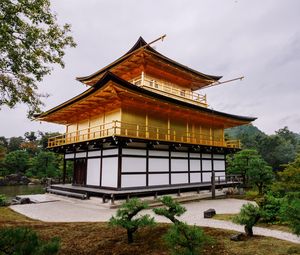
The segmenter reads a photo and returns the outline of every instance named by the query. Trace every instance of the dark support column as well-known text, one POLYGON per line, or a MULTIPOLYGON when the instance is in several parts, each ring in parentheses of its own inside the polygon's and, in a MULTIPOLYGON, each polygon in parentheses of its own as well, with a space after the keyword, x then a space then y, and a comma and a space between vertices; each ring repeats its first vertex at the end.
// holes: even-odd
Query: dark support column
POLYGON ((63 162, 63 184, 65 184, 66 180, 66 160, 64 157, 63 162))
POLYGON ((117 188, 120 189, 121 189, 121 179, 122 163, 122 147, 120 142, 119 141, 118 150, 118 173, 117 188))
POLYGON ((215 174, 216 173, 212 172, 212 181, 211 185, 212 199, 215 199, 215 174))
POLYGON ((146 151, 146 185, 148 188, 149 184, 149 150, 147 146, 146 151))
POLYGON ((171 149, 169 145, 169 185, 171 185, 171 175, 172 171, 171 158, 171 149))
POLYGON ((211 155, 211 162, 212 172, 211 181, 211 185, 212 199, 215 199, 215 174, 214 167, 213 152, 211 155))

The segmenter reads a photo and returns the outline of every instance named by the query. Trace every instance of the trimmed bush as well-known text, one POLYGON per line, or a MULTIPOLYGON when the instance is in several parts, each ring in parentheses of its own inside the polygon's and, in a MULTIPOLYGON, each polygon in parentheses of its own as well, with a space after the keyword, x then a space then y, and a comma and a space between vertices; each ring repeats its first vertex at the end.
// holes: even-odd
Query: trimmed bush
POLYGON ((172 225, 167 233, 164 237, 164 239, 174 255, 199 255, 204 245, 208 240, 207 236, 204 233, 202 229, 196 226, 190 226, 185 223, 178 222, 172 225))
POLYGON ((151 226, 155 224, 153 216, 152 218, 148 215, 143 215, 138 217, 137 214, 142 210, 148 208, 148 205, 137 198, 133 198, 122 204, 120 208, 117 211, 116 216, 111 217, 110 221, 110 225, 115 226, 119 226, 125 228, 127 231, 127 235, 128 243, 133 243, 133 235, 138 229, 139 228, 147 226, 151 226))
POLYGON ((164 196, 158 201, 162 202, 165 207, 159 208, 154 208, 153 211, 158 215, 164 216, 174 223, 179 222, 179 220, 175 217, 177 216, 178 217, 182 215, 182 214, 186 212, 186 208, 182 206, 170 196, 164 196))
POLYGON ((273 223, 278 221, 280 217, 280 212, 282 204, 282 199, 278 198, 275 197, 270 194, 266 195, 261 199, 257 199, 256 201, 260 208, 261 221, 268 223, 273 223))
POLYGON ((259 207, 254 205, 250 203, 246 203, 248 204, 243 205, 240 212, 237 216, 233 218, 233 222, 237 223, 241 225, 244 225, 246 235, 249 236, 253 236, 253 227, 259 220, 261 216, 260 215, 260 211, 259 207))

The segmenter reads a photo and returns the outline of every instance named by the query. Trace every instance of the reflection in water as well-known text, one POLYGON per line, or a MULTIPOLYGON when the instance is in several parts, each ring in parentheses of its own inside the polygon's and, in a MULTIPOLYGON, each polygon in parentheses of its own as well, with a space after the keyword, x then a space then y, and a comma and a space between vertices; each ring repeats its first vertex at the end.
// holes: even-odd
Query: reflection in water
POLYGON ((18 195, 38 194, 42 194, 45 193, 45 186, 41 185, 20 185, 16 186, 0 186, 0 194, 3 194, 10 200, 14 198, 18 195))

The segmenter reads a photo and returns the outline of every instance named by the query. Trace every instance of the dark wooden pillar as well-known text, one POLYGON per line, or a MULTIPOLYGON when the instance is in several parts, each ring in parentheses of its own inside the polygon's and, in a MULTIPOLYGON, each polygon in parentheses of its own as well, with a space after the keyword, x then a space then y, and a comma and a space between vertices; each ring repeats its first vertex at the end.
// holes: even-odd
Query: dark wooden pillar
POLYGON ((66 160, 64 157, 63 162, 63 184, 67 183, 66 182, 66 160))
POLYGON ((212 199, 215 199, 215 175, 214 166, 214 162, 213 151, 211 154, 211 168, 212 172, 211 179, 211 185, 212 199))

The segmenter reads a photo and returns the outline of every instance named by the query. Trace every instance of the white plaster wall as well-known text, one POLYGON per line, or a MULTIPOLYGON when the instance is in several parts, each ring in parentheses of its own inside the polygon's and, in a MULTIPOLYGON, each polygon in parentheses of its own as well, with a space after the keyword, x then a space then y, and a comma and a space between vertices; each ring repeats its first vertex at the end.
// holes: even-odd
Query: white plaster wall
POLYGON ((100 186, 100 162, 101 164, 100 158, 96 158, 98 159, 88 159, 87 162, 87 185, 91 185, 100 186))
POLYGON ((182 157, 187 158, 188 157, 188 153, 186 152, 171 152, 171 157, 182 157))
POLYGON ((122 150, 122 154, 138 155, 146 155, 146 150, 134 149, 130 149, 126 148, 122 150))
POLYGON ((168 157, 169 156, 169 152, 167 151, 163 151, 149 150, 149 156, 163 156, 168 157))
POLYGON ((150 172, 161 171, 169 171, 169 159, 159 158, 149 158, 149 170, 150 172))
POLYGON ((162 185, 168 185, 169 183, 169 174, 149 174, 148 179, 149 177, 149 186, 162 185))
POLYGON ((103 156, 114 155, 118 154, 118 149, 116 148, 112 149, 103 150, 103 156))
POLYGON ((175 173, 171 174, 171 184, 183 184, 188 183, 188 174, 186 173, 182 173, 174 174, 175 173))
POLYGON ((190 157, 195 158, 200 158, 200 153, 190 153, 190 157))
POLYGON ((81 153, 76 153, 76 158, 79 158, 86 157, 87 153, 85 152, 79 152, 81 153))
POLYGON ((192 183, 201 182, 201 173, 190 173, 190 182, 192 183))
POLYGON ((74 153, 70 153, 72 154, 65 154, 65 159, 73 159, 74 157, 74 153))
POLYGON ((113 157, 111 158, 103 158, 102 161, 103 165, 102 168, 102 186, 111 187, 117 187, 118 169, 118 159, 117 157, 113 157))
POLYGON ((203 153, 202 156, 202 158, 211 158, 211 154, 207 154, 203 153))
POLYGON ((215 154, 214 153, 213 158, 218 159, 224 159, 225 157, 225 155, 221 154, 215 154))
POLYGON ((211 160, 202 160, 202 169, 205 171, 209 171, 210 170, 211 171, 212 170, 211 165, 211 160))
POLYGON ((92 157, 101 156, 101 151, 100 150, 98 151, 89 151, 88 153, 88 157, 92 157))
POLYGON ((122 172, 146 172, 146 158, 122 157, 122 172))
POLYGON ((211 173, 202 173, 203 181, 204 182, 211 182, 211 173))
MULTIPOLYGON (((225 173, 226 172, 215 172, 215 175, 216 177, 221 176, 220 179, 220 181, 225 181, 226 178, 225 173)), ((216 178, 216 181, 218 181, 218 178, 216 178)))
POLYGON ((171 159, 171 168, 172 172, 175 171, 188 171, 188 160, 184 159, 171 159))
POLYGON ((122 175, 122 178, 121 183, 122 187, 133 187, 146 186, 146 175, 144 174, 142 175, 122 175))
POLYGON ((198 160, 190 159, 190 170, 193 171, 199 171, 201 170, 200 159, 198 160))
POLYGON ((214 170, 224 170, 225 172, 225 161, 223 160, 214 160, 214 164, 213 162, 214 166, 214 170))

